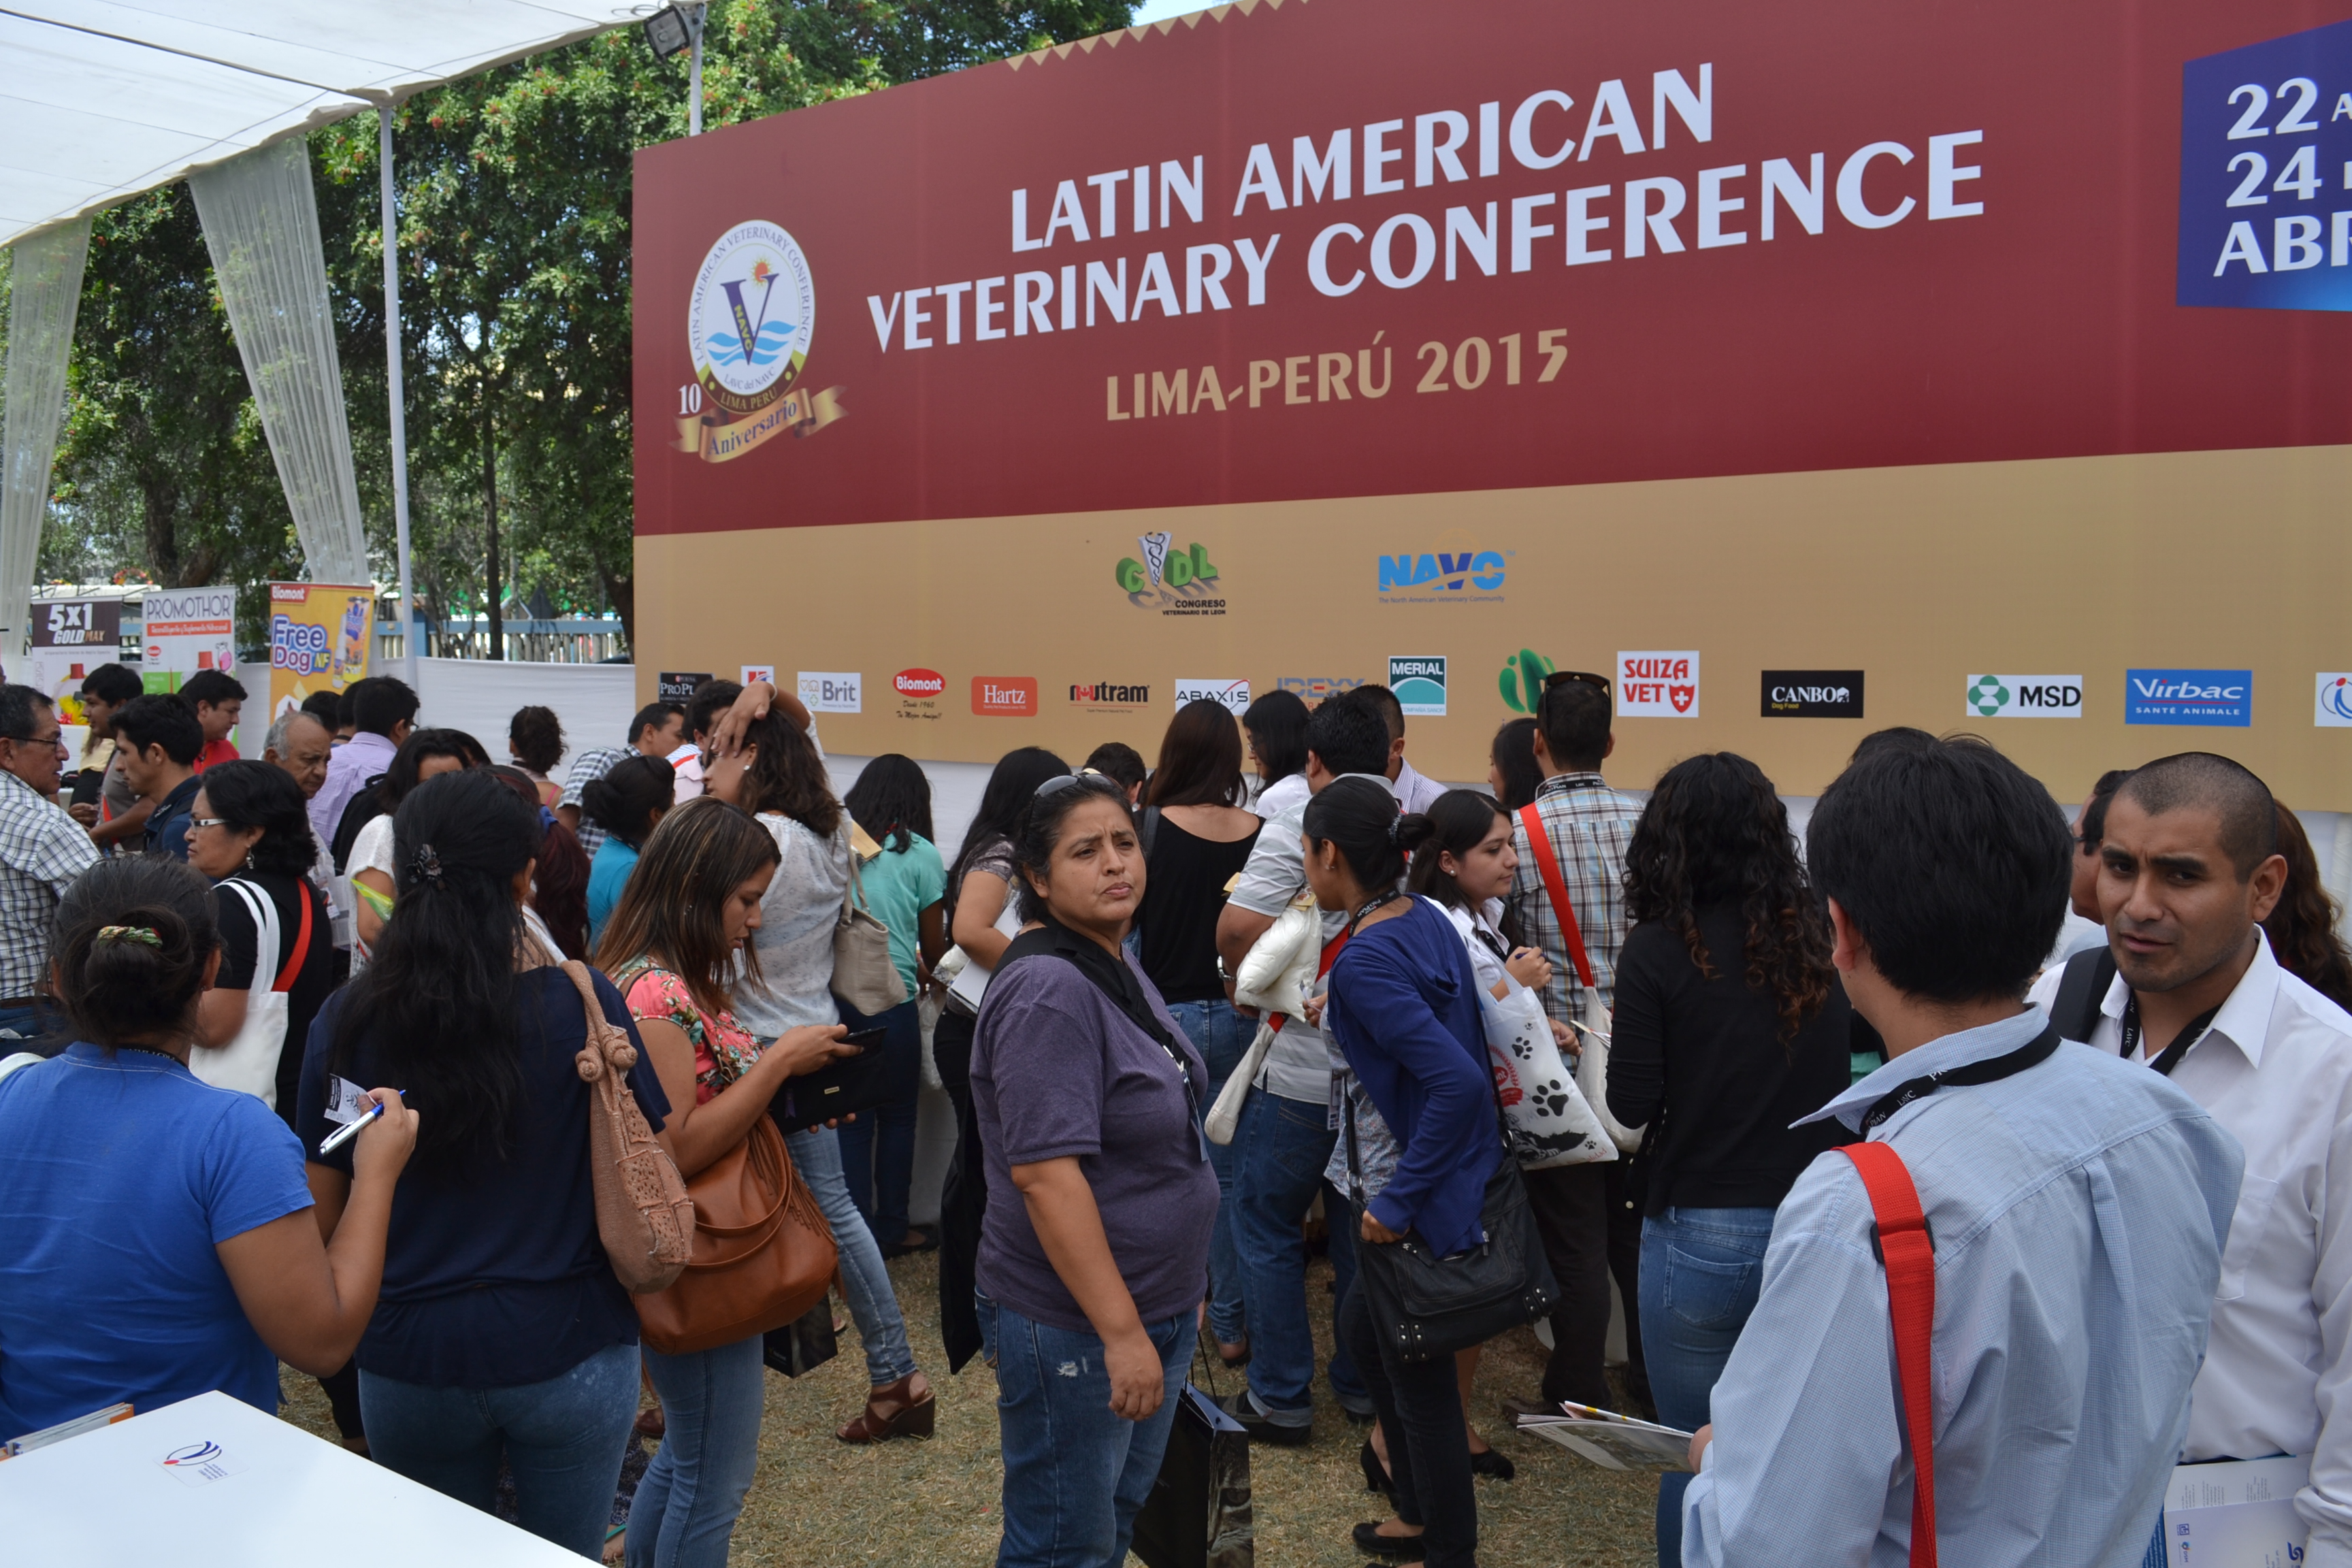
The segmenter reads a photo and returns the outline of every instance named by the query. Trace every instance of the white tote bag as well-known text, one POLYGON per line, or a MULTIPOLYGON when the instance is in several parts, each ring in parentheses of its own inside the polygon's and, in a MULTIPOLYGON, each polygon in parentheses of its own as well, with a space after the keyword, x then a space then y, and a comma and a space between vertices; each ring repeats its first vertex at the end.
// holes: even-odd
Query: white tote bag
POLYGON ((1577 1076, 1563 1060, 1538 996, 1533 990, 1512 980, 1512 994, 1499 1000, 1482 985, 1478 997, 1490 1062, 1496 1079, 1511 1152, 1522 1169, 1530 1170, 1614 1161, 1620 1152, 1579 1086, 1577 1076))
MULTIPOLYGON (((947 1010, 975 1018, 993 971, 971 960, 960 946, 951 948, 935 969, 935 973, 950 976, 946 1003, 947 1010)), ((1004 906, 993 924, 996 931, 1010 940, 1020 933, 1022 923, 1018 912, 1019 895, 1017 888, 1008 885, 1004 906)))
MULTIPOLYGON (((274 1108, 278 1066, 287 1031, 290 984, 307 954, 308 921, 297 952, 280 973, 281 929, 273 900, 257 884, 236 878, 216 885, 243 901, 257 928, 257 952, 253 980, 247 988, 246 1020, 236 1038, 218 1048, 199 1047, 191 1052, 189 1066, 195 1077, 209 1084, 254 1095, 274 1108)), ((303 889, 307 915, 308 888, 303 889)))
POLYGON ((1566 889, 1557 853, 1535 805, 1528 805, 1519 814, 1579 981, 1579 1016, 1574 1025, 1581 1047, 1575 1079, 1590 1110, 1619 1150, 1629 1154, 1639 1150, 1644 1129, 1624 1127, 1608 1110, 1607 1077, 1611 1024, 1609 1011, 1600 1004, 1595 975, 1584 947, 1576 914, 1566 889))

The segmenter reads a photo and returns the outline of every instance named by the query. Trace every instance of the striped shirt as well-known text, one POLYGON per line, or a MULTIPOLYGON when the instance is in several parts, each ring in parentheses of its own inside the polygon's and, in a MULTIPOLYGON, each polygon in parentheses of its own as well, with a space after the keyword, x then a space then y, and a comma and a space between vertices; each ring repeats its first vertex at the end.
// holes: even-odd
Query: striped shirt
POLYGON ((1551 855, 1559 868, 1604 1009, 1612 1007, 1617 961, 1626 934, 1622 883, 1627 851, 1642 804, 1610 787, 1597 772, 1571 772, 1548 778, 1538 789, 1535 803, 1549 843, 1531 846, 1524 821, 1514 816, 1513 845, 1519 861, 1507 905, 1528 944, 1539 947, 1553 965, 1553 977, 1541 994, 1548 1015, 1557 1021, 1575 1022, 1580 984, 1536 855, 1551 855))
POLYGON ((29 996, 43 990, 47 982, 52 926, 61 895, 78 876, 100 858, 88 833, 68 813, 12 773, 0 771, 0 998, 29 996))
MULTIPOLYGON (((606 776, 612 769, 633 753, 633 747, 602 747, 581 753, 571 764, 558 805, 582 808, 582 795, 587 784, 606 776)), ((584 853, 592 859, 608 835, 583 808, 576 837, 584 853)))

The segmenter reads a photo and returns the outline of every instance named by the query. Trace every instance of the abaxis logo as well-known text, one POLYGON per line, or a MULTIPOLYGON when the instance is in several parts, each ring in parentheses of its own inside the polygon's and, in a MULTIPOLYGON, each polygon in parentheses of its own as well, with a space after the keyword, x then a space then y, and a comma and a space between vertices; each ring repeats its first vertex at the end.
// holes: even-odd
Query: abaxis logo
POLYGON ((1175 704, 1180 709, 1191 702, 1202 700, 1217 702, 1237 716, 1251 705, 1250 685, 1246 679, 1178 679, 1174 683, 1175 704))
POLYGON ((2242 728, 2251 726, 2251 669, 2133 668, 2126 671, 2126 724, 2242 728))

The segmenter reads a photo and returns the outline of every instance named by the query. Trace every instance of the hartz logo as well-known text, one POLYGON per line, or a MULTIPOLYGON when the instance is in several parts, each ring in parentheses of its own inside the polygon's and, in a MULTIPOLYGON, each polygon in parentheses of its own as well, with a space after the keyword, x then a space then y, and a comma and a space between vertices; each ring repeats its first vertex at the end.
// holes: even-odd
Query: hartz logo
POLYGON ((979 716, 1034 716, 1038 710, 1038 684, 1034 678, 997 678, 977 677, 971 679, 971 709, 979 716))
POLYGON ((1507 571, 1504 556, 1499 552, 1466 550, 1378 557, 1378 591, 1384 596, 1419 588, 1433 594, 1458 594, 1472 590, 1481 593, 1496 593, 1505 585, 1507 571))
POLYGON ((945 678, 938 672, 926 668, 915 668, 898 672, 892 679, 893 689, 901 697, 913 699, 934 698, 944 692, 945 678))

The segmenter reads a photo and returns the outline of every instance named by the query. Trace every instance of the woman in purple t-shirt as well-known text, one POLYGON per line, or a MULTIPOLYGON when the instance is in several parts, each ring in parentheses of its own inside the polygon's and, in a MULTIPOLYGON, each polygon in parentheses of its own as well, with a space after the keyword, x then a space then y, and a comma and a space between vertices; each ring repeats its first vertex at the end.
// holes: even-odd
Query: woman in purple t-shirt
POLYGON ((1219 1193, 1201 1123, 1207 1067, 1122 946, 1144 889, 1144 860, 1122 789, 1101 775, 1062 775, 1039 786, 1015 838, 1015 888, 1025 925, 999 963, 977 1021, 970 1078, 985 1156, 988 1201, 978 1260, 979 1286, 996 1304, 1004 1523, 998 1568, 1123 1563, 1137 1514, 1156 1479, 1192 1350, 1219 1193))

